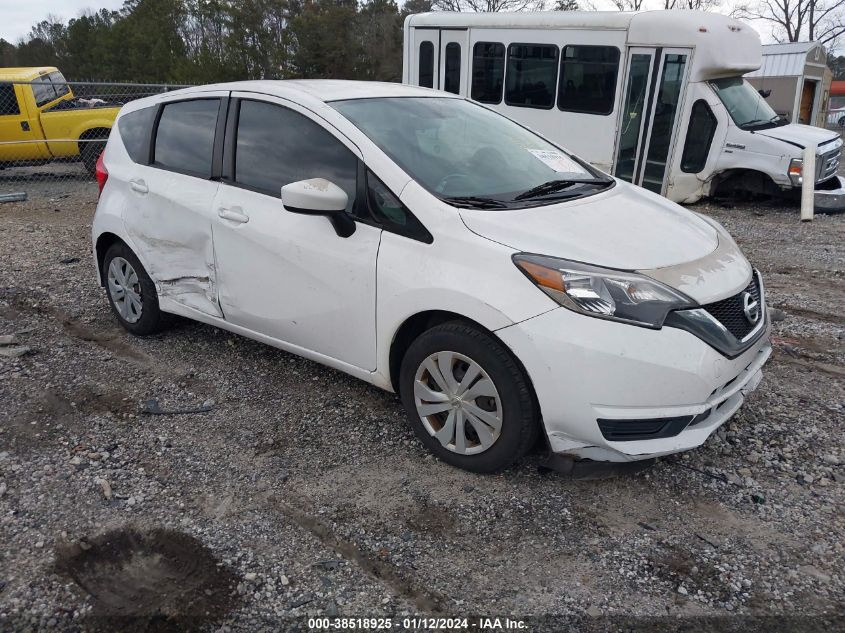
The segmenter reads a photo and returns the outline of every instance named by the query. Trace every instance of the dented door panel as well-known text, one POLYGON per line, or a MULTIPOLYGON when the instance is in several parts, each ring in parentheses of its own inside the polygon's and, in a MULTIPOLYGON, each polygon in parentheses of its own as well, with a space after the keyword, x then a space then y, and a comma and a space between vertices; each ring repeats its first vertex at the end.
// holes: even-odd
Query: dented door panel
POLYGON ((212 239, 211 220, 212 205, 218 188, 218 183, 153 167, 138 167, 138 175, 133 180, 138 190, 130 192, 138 201, 136 211, 123 217, 129 234, 145 255, 149 268, 148 273, 155 283, 160 297, 165 297, 206 314, 218 317, 223 317, 217 298, 217 276, 212 239))

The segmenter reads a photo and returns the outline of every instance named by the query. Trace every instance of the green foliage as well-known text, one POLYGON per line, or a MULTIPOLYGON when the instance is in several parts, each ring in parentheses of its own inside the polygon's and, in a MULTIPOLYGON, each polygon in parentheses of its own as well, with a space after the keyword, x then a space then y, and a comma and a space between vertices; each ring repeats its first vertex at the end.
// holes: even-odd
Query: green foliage
POLYGON ((98 10, 63 23, 46 20, 34 26, 28 37, 15 45, 0 39, 0 62, 4 66, 58 66, 67 77, 78 80, 195 83, 248 79, 301 78, 335 78, 400 81, 402 61, 402 23, 407 14, 431 9, 431 0, 407 0, 404 11, 392 0, 301 0, 126 0, 120 11, 98 10))

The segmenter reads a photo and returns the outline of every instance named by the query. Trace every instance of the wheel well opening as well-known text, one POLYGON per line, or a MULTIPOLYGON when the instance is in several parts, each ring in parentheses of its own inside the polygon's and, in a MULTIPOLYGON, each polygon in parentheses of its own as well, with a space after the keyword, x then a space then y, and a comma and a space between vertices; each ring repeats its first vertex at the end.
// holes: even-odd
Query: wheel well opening
POLYGON ((100 235, 97 239, 95 249, 97 265, 99 279, 101 286, 104 285, 104 273, 103 269, 105 256, 109 248, 116 243, 123 242, 116 234, 106 232, 100 235))
POLYGON ((732 169, 720 173, 712 188, 712 197, 732 197, 741 198, 751 196, 761 196, 776 197, 781 193, 780 189, 768 174, 759 171, 747 169, 732 169))
POLYGON ((95 140, 107 140, 111 131, 111 128, 93 128, 85 131, 80 134, 78 146, 79 152, 81 154, 86 144, 82 141, 95 140))
POLYGON ((484 327, 472 320, 462 315, 447 311, 434 310, 416 314, 409 318, 401 325, 392 342, 389 357, 390 380, 395 392, 399 394, 399 375, 402 361, 406 352, 415 339, 426 331, 443 323, 459 320, 486 331, 484 327))

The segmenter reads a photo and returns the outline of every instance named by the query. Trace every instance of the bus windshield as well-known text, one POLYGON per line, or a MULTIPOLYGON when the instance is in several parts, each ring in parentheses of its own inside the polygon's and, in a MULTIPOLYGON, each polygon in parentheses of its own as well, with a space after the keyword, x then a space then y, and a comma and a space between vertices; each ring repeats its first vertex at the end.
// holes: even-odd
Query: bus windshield
POLYGON ((733 77, 713 80, 711 84, 737 126, 743 129, 762 129, 786 125, 788 121, 776 113, 754 87, 742 77, 733 77))

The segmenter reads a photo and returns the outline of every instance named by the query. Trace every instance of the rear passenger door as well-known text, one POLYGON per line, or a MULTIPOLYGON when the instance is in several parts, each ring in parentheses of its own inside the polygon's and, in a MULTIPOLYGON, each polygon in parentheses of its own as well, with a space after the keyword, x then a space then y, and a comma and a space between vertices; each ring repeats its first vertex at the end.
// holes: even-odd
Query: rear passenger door
MULTIPOLYGON (((217 300, 217 278, 212 239, 212 207, 218 187, 220 146, 214 147, 217 127, 224 124, 227 92, 211 92, 165 102, 155 111, 147 160, 133 163, 123 178, 129 200, 124 213, 124 222, 129 235, 138 249, 142 251, 142 258, 163 302, 171 300, 185 307, 216 317, 223 316, 217 300)), ((118 128, 122 136, 126 133, 122 121, 118 119, 118 128)))
POLYGON ((375 325, 375 288, 376 260, 381 234, 379 227, 357 222, 355 232, 349 237, 339 237, 327 217, 294 213, 283 208, 280 188, 289 183, 312 178, 326 178, 343 189, 348 197, 347 212, 354 216, 359 200, 359 151, 347 138, 312 113, 288 101, 267 96, 233 93, 227 127, 223 166, 224 178, 214 202, 214 245, 219 271, 219 298, 227 321, 293 346, 294 351, 307 350, 355 367, 373 371, 376 366, 375 325))

